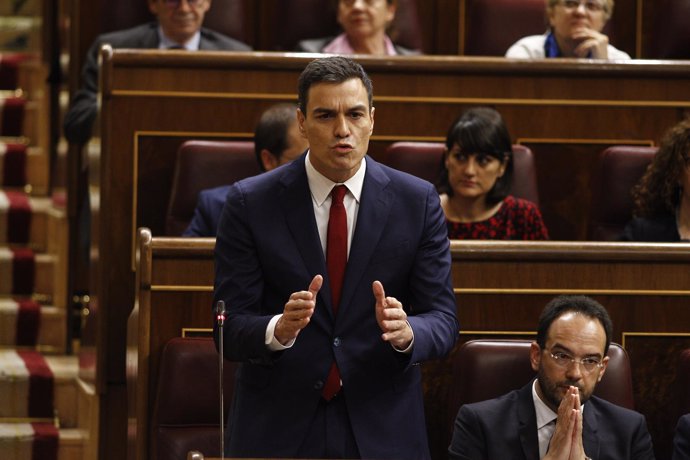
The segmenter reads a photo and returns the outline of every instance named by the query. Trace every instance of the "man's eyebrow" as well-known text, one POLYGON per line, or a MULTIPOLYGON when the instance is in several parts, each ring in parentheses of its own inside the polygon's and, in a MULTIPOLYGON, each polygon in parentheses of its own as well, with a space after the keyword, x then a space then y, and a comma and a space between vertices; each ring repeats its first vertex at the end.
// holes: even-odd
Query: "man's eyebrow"
MULTIPOLYGON (((324 107, 317 107, 312 110, 312 114, 323 113, 332 113, 338 111, 335 109, 324 107)), ((366 111, 368 107, 364 104, 357 104, 346 109, 345 112, 360 111, 366 111)))
MULTIPOLYGON (((572 356, 576 355, 575 354, 574 352, 567 347, 559 343, 555 343, 551 348, 552 350, 557 349, 557 351, 561 351, 572 356)), ((600 357, 604 356, 600 353, 596 352, 597 353, 592 353, 586 354, 583 356, 584 358, 591 357, 600 357)))
POLYGON ((334 111, 334 109, 327 108, 323 107, 317 107, 312 110, 313 115, 314 114, 325 113, 333 113, 334 111))
POLYGON ((365 111, 367 110, 367 106, 363 104, 358 104, 354 106, 347 109, 348 112, 353 111, 365 111))

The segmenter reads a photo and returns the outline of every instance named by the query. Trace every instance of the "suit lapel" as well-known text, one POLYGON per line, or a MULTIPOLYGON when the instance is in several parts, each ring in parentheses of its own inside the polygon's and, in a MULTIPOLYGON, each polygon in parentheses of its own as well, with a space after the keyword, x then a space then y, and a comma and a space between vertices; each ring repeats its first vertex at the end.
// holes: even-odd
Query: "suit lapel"
POLYGON ((140 37, 141 44, 141 48, 146 49, 157 49, 160 44, 160 37, 158 33, 158 22, 153 22, 145 25, 144 33, 140 37))
POLYGON ((537 427, 536 415, 532 393, 533 380, 520 390, 518 402, 519 434, 522 447, 525 459, 539 459, 539 446, 536 425, 537 427))
POLYGON ((327 270, 314 215, 314 211, 304 164, 305 155, 294 161, 290 165, 285 167, 281 182, 284 187, 283 193, 279 196, 280 208, 284 214, 290 232, 298 251, 301 256, 309 278, 321 273, 324 277, 324 285, 319 293, 323 301, 327 303, 327 310, 332 318, 332 307, 330 297, 330 288, 328 284, 327 270))
POLYGON ((348 306, 375 249, 381 237, 385 224, 388 219, 394 197, 387 187, 390 180, 377 163, 367 156, 366 172, 361 195, 356 225, 348 258, 343 288, 341 296, 340 309, 345 310, 348 306))
POLYGON ((592 398, 590 398, 583 413, 583 431, 582 435, 583 439, 583 447, 587 456, 593 458, 599 458, 599 454, 600 448, 598 432, 598 411, 596 405, 596 401, 592 398))

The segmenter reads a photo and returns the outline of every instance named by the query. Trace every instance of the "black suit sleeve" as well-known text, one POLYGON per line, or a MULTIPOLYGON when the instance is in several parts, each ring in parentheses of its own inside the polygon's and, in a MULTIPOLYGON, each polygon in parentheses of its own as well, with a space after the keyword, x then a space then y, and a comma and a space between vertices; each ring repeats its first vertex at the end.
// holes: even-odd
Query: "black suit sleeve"
POLYGON ((481 429, 482 425, 475 412, 468 405, 464 405, 460 409, 455 420, 452 438, 448 451, 448 456, 449 460, 488 460, 486 454, 484 447, 486 441, 481 429))
POLYGON ((674 443, 674 447, 672 460, 690 460, 690 414, 686 414, 680 418, 677 425, 673 443, 674 443))
POLYGON ((71 102, 70 107, 65 116, 64 125, 64 134, 67 140, 73 144, 83 145, 91 138, 93 125, 97 114, 98 67, 98 55, 101 43, 98 39, 88 51, 82 74, 83 85, 75 94, 71 102))

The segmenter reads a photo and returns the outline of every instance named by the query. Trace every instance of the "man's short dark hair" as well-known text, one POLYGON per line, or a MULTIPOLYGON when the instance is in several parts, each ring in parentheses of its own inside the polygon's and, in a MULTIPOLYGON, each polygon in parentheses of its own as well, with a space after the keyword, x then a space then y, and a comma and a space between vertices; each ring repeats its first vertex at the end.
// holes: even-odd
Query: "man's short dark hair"
POLYGON ((612 322, 606 309, 599 303, 590 297, 579 295, 568 296, 564 295, 555 298, 546 305, 539 318, 539 321, 536 341, 541 349, 545 349, 549 329, 552 323, 563 314, 569 312, 575 312, 599 321, 605 331, 606 341, 604 355, 607 354, 611 342, 612 330, 612 322))
POLYGON ((283 103, 272 106, 262 114, 256 127, 254 137, 256 159, 262 171, 266 171, 261 158, 261 151, 264 149, 268 150, 271 154, 279 160, 284 152, 288 147, 288 130, 291 124, 296 121, 296 105, 288 103, 283 103))
POLYGON ((349 58, 341 56, 332 56, 314 60, 309 63, 301 74, 298 81, 298 106, 304 116, 307 117, 308 92, 312 85, 320 83, 331 83, 338 84, 354 78, 360 79, 367 91, 369 107, 371 109, 373 101, 373 84, 361 65, 349 58))

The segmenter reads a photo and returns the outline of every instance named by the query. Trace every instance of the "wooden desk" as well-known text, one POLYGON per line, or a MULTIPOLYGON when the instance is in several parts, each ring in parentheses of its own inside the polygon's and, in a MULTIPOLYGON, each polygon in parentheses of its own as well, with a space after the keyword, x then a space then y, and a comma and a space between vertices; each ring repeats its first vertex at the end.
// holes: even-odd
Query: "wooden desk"
MULTIPOLYGON (((690 245, 603 243, 525 243, 470 241, 454 241, 451 246, 453 261, 453 282, 457 298, 462 342, 476 338, 533 338, 538 317, 546 302, 556 295, 567 293, 592 295, 608 309, 614 324, 613 341, 622 344, 630 356, 636 406, 647 418, 658 458, 669 458, 673 425, 674 382, 677 357, 681 349, 690 348, 690 311, 688 307, 690 299, 690 245)), ((138 302, 130 318, 128 338, 128 389, 131 405, 130 420, 136 423, 138 459, 145 460, 148 443, 148 421, 153 405, 160 353, 167 340, 198 329, 210 327, 212 296, 214 239, 152 238, 150 232, 143 232, 139 242, 138 302)), ((450 382, 449 359, 424 364, 424 382, 427 423, 433 458, 445 458, 451 426, 447 416, 445 397, 450 382)))

